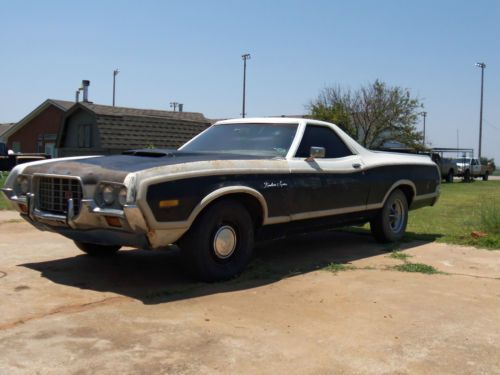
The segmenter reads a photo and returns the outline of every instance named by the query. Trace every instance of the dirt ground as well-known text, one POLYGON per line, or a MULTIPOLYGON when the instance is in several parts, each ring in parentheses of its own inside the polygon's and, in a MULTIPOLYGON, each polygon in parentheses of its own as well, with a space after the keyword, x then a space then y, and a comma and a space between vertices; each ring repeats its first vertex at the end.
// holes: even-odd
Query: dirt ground
POLYGON ((176 374, 398 374, 500 374, 500 252, 430 243, 405 244, 404 252, 412 256, 409 261, 428 264, 446 273, 433 275, 395 271, 387 267, 403 262, 389 257, 387 251, 368 236, 339 232, 322 233, 259 245, 250 268, 238 279, 223 283, 207 284, 194 283, 183 274, 178 250, 161 251, 125 250, 108 259, 93 259, 81 254, 69 240, 54 234, 37 231, 12 213, 0 211, 0 374, 115 374, 119 373, 176 374), (333 273, 321 269, 331 262, 349 263, 357 269, 333 273))

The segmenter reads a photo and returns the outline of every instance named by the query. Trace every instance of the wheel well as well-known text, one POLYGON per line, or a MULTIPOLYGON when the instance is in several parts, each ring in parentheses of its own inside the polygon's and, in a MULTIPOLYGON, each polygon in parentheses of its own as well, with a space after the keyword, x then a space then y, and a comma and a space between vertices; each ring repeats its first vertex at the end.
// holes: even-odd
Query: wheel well
POLYGON ((394 190, 398 189, 402 191, 405 195, 407 199, 408 207, 410 206, 413 200, 415 192, 414 192, 413 188, 409 185, 398 185, 394 190))
POLYGON ((222 200, 234 200, 239 202, 246 208, 249 213, 256 228, 260 227, 263 223, 264 217, 263 207, 257 198, 250 194, 244 193, 230 193, 217 198, 212 201, 208 204, 203 209, 198 215, 198 217, 210 207, 214 204, 219 202, 222 200))

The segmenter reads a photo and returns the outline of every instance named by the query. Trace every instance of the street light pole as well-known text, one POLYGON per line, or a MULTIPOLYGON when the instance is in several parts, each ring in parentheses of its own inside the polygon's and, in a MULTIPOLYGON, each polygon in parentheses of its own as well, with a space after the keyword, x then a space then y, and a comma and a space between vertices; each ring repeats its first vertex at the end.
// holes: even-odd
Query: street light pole
POLYGON ((249 60, 251 56, 250 54, 244 54, 243 53, 242 58, 244 62, 243 82, 243 94, 242 113, 242 118, 245 118, 245 112, 246 88, 246 68, 247 60, 249 60))
POLYGON ((479 140, 478 157, 480 161, 482 154, 482 130, 483 108, 483 98, 484 76, 484 69, 486 68, 486 64, 483 62, 479 62, 475 65, 480 68, 481 68, 481 84, 480 105, 480 110, 479 131, 479 140))
POLYGON ((426 119, 427 113, 428 112, 425 111, 421 112, 421 114, 423 117, 423 145, 425 148, 426 141, 425 143, 426 137, 426 119))
POLYGON ((117 69, 113 70, 113 92, 112 105, 114 108, 115 104, 115 96, 116 78, 117 74, 118 76, 119 71, 120 70, 117 69))

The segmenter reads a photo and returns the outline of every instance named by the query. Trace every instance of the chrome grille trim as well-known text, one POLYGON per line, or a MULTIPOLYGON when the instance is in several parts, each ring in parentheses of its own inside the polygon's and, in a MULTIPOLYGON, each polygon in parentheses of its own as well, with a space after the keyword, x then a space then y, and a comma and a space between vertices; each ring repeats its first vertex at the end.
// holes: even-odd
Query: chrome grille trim
POLYGON ((74 178, 58 177, 54 177, 38 176, 38 182, 37 207, 39 210, 58 214, 66 215, 68 210, 68 199, 73 199, 74 209, 75 216, 79 214, 81 205, 82 193, 82 189, 80 181, 74 178))

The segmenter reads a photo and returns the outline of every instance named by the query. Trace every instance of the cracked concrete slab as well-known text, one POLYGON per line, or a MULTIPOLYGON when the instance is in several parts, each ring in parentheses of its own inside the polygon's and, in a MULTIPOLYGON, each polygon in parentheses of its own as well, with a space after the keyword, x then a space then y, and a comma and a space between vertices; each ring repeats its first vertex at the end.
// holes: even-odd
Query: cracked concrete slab
POLYGON ((225 283, 205 284, 192 282, 182 271, 178 249, 155 252, 127 249, 108 259, 93 259, 81 254, 69 240, 51 233, 37 231, 24 222, 3 221, 0 212, 0 354, 0 373, 17 374, 170 373, 175 374, 278 373, 301 374, 361 373, 382 374, 393 373, 492 374, 500 371, 500 252, 431 243, 405 244, 400 250, 411 256, 408 261, 429 264, 448 274, 429 275, 394 271, 390 267, 400 263, 369 237, 341 232, 322 233, 259 245, 256 251, 256 259, 240 278, 225 283), (349 263, 356 269, 334 273, 322 270, 328 263, 349 263))

